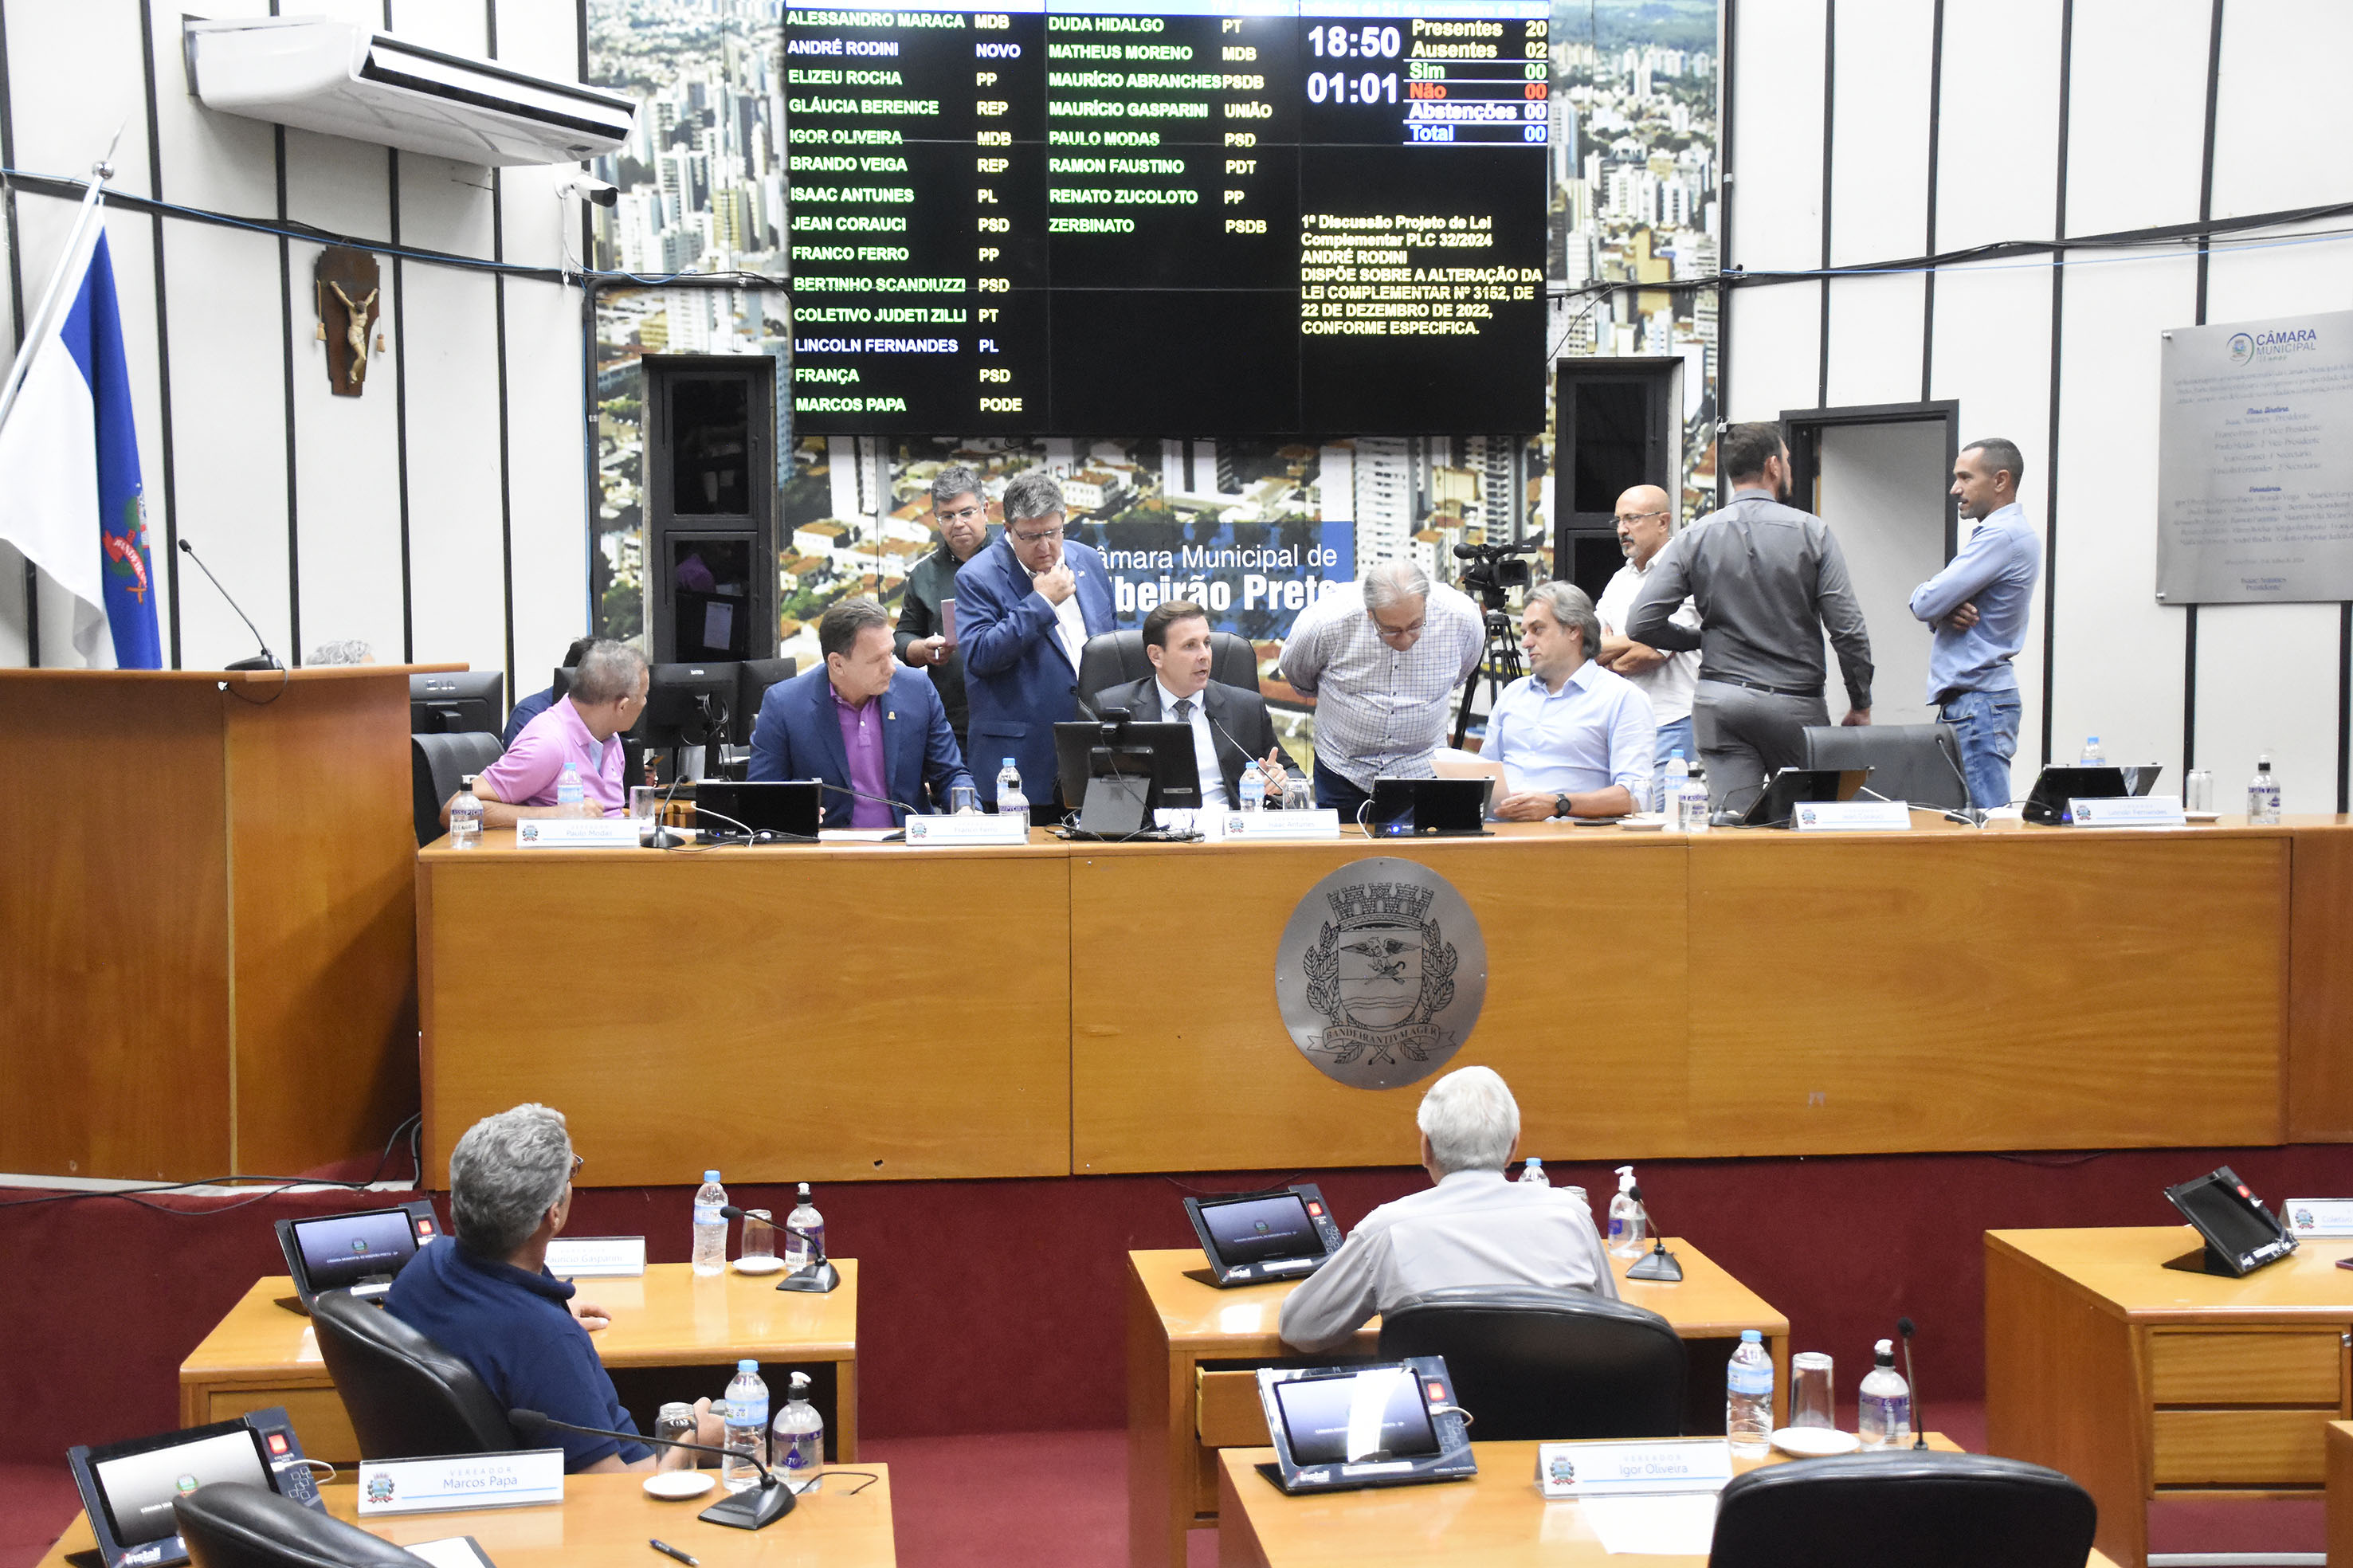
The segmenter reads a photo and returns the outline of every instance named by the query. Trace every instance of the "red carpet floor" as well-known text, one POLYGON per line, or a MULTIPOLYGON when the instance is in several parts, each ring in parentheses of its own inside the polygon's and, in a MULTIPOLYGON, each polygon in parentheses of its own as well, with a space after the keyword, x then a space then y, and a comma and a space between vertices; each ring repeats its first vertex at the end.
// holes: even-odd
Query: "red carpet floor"
MULTIPOLYGON (((865 1456, 891 1465, 894 1487, 898 1560, 904 1568, 993 1568, 1011 1561, 1050 1568, 1124 1568, 1126 1548, 1125 1435, 1117 1429, 871 1440, 865 1456)), ((2316 1552, 2325 1550, 2323 1506, 2318 1501, 2279 1503, 2164 1502, 2151 1510, 2152 1548, 2158 1552, 2316 1552)), ((79 1502, 62 1465, 0 1464, 0 1568, 31 1568, 77 1510, 79 1502)), ((1966 1447, 1981 1448, 1984 1428, 1981 1405, 1930 1405, 1930 1423, 1966 1447)), ((1197 1530, 1189 1538, 1189 1568, 1214 1568, 1215 1532, 1197 1530)))

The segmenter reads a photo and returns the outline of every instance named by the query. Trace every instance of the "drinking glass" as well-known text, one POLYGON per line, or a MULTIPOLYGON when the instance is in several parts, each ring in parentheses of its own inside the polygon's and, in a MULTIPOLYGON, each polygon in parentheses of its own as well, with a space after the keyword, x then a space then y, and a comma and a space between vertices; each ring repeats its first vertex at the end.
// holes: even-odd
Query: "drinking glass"
POLYGON ((744 1214, 739 1260, 771 1259, 776 1257, 776 1230, 771 1211, 764 1209, 746 1209, 744 1214))
MULTIPOLYGON (((660 1405, 655 1428, 655 1436, 676 1442, 695 1442, 697 1435, 697 1419, 692 1404, 673 1401, 660 1405)), ((657 1469, 662 1471, 687 1471, 697 1468, 697 1455, 691 1450, 662 1446, 658 1452, 657 1469)))
POLYGON ((2186 774, 2182 806, 2186 813, 2207 813, 2214 810, 2213 773, 2208 770, 2193 770, 2186 774))
POLYGON ((949 814, 955 816, 979 815, 980 811, 977 785, 967 784, 958 784, 951 787, 949 801, 949 814))
POLYGON ((1287 778, 1283 791, 1282 808, 1288 810, 1305 810, 1314 808, 1313 792, 1309 781, 1300 774, 1293 773, 1287 778))
POLYGON ((1833 1358, 1826 1352, 1800 1352, 1791 1357, 1792 1391, 1790 1425, 1794 1427, 1813 1426, 1829 1428, 1835 1426, 1833 1397, 1833 1358))
POLYGON ((657 826, 660 791, 656 785, 632 785, 629 791, 629 815, 637 826, 641 842, 649 837, 657 826))

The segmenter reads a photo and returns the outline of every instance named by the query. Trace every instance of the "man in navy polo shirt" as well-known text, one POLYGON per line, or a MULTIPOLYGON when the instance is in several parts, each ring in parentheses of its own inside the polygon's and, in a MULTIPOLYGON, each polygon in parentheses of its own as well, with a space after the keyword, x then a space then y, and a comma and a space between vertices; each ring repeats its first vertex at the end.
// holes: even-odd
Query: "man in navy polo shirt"
MULTIPOLYGON (((575 1287, 550 1275, 543 1265, 548 1243, 566 1224, 576 1165, 561 1112, 530 1102, 478 1121, 458 1141, 449 1163, 454 1238, 427 1246, 401 1271, 385 1299, 385 1310, 471 1366, 501 1408, 535 1409, 561 1421, 629 1432, 637 1430, 588 1337, 607 1321, 601 1310, 573 1300, 575 1287)), ((550 1429, 565 1451, 567 1473, 652 1469, 653 1453, 646 1445, 550 1429)), ((698 1436, 717 1445, 723 1435, 705 1401, 697 1407, 708 1430, 698 1436)))

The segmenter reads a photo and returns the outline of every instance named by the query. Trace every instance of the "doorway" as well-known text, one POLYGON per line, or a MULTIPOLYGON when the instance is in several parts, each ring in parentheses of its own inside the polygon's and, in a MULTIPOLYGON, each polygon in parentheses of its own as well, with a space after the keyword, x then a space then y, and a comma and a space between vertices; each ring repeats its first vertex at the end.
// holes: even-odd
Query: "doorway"
MULTIPOLYGON (((1872 641, 1874 723, 1912 724, 1935 721, 1926 692, 1931 632, 1908 611, 1911 592, 1942 568, 1957 548, 1957 506, 1947 493, 1957 448, 1957 403, 1933 403, 1785 412, 1782 419, 1792 458, 1792 502, 1822 518, 1841 548, 1872 641)), ((1844 711, 1836 658, 1826 651, 1832 716, 1844 711)))

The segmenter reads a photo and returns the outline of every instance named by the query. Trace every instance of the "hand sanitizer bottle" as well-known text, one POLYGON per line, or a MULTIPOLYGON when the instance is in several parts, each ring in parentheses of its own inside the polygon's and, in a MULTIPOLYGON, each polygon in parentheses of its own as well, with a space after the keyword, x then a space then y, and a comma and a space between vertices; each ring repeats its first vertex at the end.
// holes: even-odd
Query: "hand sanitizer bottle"
POLYGON ((1608 1249, 1613 1256, 1629 1258, 1637 1258, 1643 1253, 1647 1226, 1647 1215, 1635 1193, 1633 1168, 1630 1164, 1616 1168, 1620 1182, 1619 1191, 1609 1209, 1608 1249))

